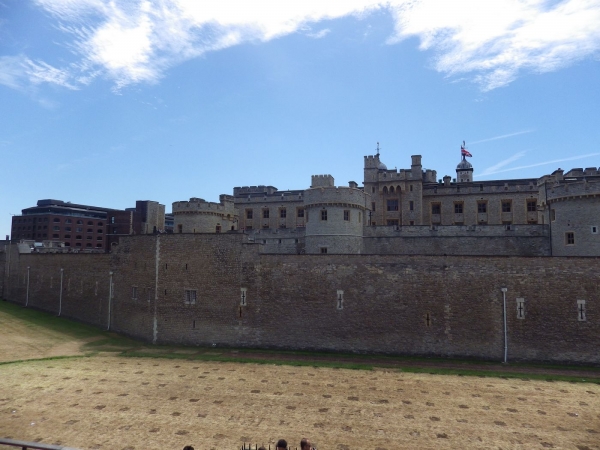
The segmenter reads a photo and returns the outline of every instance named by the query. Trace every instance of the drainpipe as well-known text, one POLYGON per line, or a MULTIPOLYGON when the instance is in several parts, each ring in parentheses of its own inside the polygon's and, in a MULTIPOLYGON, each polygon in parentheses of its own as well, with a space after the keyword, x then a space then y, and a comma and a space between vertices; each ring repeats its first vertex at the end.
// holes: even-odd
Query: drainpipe
POLYGON ((108 314, 108 320, 107 331, 111 330, 110 329, 111 321, 111 311, 113 292, 113 273, 111 270, 109 273, 110 278, 109 283, 109 293, 108 314))
POLYGON ((30 266, 27 266, 27 285, 26 298, 26 302, 25 307, 29 306, 28 305, 29 295, 30 275, 30 266))
POLYGON ((504 323, 504 362, 506 365, 507 361, 507 349, 508 351, 507 342, 507 325, 506 304, 506 296, 507 288, 503 287, 501 290, 503 294, 503 301, 504 323))
POLYGON ((58 316, 60 317, 62 309, 62 305, 63 285, 63 274, 64 270, 62 267, 60 270, 60 286, 59 305, 59 309, 58 316))

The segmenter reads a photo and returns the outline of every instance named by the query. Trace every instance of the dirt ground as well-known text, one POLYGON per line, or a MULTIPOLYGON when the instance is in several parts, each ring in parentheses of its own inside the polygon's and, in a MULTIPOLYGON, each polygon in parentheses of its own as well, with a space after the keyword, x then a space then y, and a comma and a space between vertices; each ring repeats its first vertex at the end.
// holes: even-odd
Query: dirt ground
MULTIPOLYGON (((197 449, 236 449, 249 442, 274 446, 278 438, 285 438, 294 448, 305 435, 320 449, 435 449, 528 448, 600 449, 600 385, 594 384, 402 373, 396 370, 356 370, 121 357, 106 353, 89 357, 77 356, 67 359, 27 361, 0 365, 0 436, 87 449, 179 449, 191 444, 197 449)), ((38 358, 58 353, 81 354, 78 343, 40 328, 7 327, 7 318, 0 314, 0 360, 38 358)))

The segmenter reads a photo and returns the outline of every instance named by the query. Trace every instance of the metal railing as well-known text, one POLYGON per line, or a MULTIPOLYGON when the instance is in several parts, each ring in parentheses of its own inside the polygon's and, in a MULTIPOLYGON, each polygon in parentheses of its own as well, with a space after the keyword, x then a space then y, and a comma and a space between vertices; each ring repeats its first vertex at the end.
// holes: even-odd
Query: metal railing
POLYGON ((35 450, 79 450, 74 448, 57 445, 44 444, 40 443, 23 441, 16 440, 3 438, 0 438, 0 445, 4 445, 17 447, 21 447, 22 450, 26 450, 30 449, 35 450))

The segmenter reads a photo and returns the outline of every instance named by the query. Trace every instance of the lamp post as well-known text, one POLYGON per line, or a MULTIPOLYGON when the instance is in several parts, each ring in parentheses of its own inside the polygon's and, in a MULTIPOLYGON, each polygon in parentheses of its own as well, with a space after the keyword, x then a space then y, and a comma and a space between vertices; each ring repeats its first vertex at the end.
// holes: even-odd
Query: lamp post
POLYGON ((29 295, 30 275, 30 266, 27 266, 27 283, 26 298, 26 302, 25 307, 29 306, 28 305, 29 295))
POLYGON ((59 310, 58 314, 59 318, 61 315, 62 309, 62 305, 63 285, 63 276, 64 270, 62 267, 60 270, 60 285, 59 304, 59 310))
POLYGON ((506 296, 507 288, 503 287, 501 290, 503 294, 503 304, 504 326, 504 363, 507 363, 507 326, 506 305, 506 296))
POLYGON ((109 273, 110 280, 109 278, 109 297, 108 310, 107 331, 111 330, 110 329, 111 321, 111 311, 113 292, 113 273, 111 270, 109 273))

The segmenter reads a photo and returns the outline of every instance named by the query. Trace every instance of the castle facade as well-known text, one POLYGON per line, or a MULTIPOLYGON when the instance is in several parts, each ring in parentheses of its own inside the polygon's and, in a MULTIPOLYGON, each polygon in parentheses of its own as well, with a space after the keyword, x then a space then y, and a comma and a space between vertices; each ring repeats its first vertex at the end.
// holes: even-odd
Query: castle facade
POLYGON ((598 168, 573 169, 565 173, 560 169, 539 178, 481 181, 473 181, 473 167, 463 156, 456 169, 456 178, 446 176, 438 180, 436 170, 423 170, 420 155, 412 155, 409 169, 388 169, 377 154, 364 157, 363 187, 352 181, 346 186, 336 186, 332 175, 313 175, 308 189, 280 191, 272 186, 235 187, 232 195, 221 195, 219 204, 196 198, 173 203, 176 233, 244 232, 250 235, 253 242, 261 244, 263 253, 352 254, 493 255, 548 256, 600 256, 600 172, 598 168))

